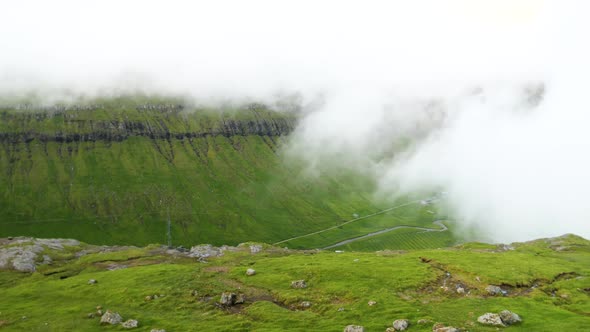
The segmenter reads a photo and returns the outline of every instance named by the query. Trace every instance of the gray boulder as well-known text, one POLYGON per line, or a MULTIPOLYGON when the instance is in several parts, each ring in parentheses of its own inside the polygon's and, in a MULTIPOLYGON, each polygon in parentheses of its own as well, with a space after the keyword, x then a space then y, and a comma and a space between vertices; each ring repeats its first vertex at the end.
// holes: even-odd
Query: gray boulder
POLYGON ((296 289, 300 289, 307 288, 307 285, 305 280, 296 280, 291 282, 291 287, 296 289))
POLYGON ((486 325, 501 326, 505 326, 502 320, 498 314, 492 313, 485 313, 485 314, 478 317, 477 321, 482 324, 486 325))
POLYGON ((409 324, 408 320, 404 319, 398 319, 393 322, 393 328, 397 331, 403 331, 407 329, 409 325, 409 324))
POLYGON ((363 326, 355 325, 349 325, 344 328, 344 332, 365 332, 365 330, 363 326))
POLYGON ((502 321, 505 325, 511 325, 519 323, 522 321, 519 315, 510 311, 506 310, 504 310, 499 313, 499 315, 502 321))
POLYGON ((194 246, 192 247, 187 255, 189 257, 191 257, 201 259, 212 257, 216 257, 224 255, 223 254, 223 250, 220 249, 209 244, 204 244, 206 245, 202 245, 194 246))
POLYGON ((485 289, 488 294, 493 295, 503 295, 504 293, 504 292, 499 286, 491 285, 490 285, 485 288, 485 289))
POLYGON ((312 305, 310 301, 303 301, 300 303, 300 307, 304 308, 308 308, 312 306, 310 305, 312 305))
POLYGON ((251 276, 255 275, 256 273, 257 272, 253 269, 249 268, 246 271, 246 275, 251 276))
POLYGON ((250 245, 249 247, 251 254, 255 254, 259 252, 263 249, 261 245, 255 244, 254 245, 250 245))
POLYGON ((435 323, 432 329, 433 332, 459 332, 460 330, 454 327, 450 326, 444 326, 444 324, 439 323, 435 323))
POLYGON ((230 306, 234 305, 236 300, 237 296, 235 293, 225 292, 221 294, 221 295, 219 303, 222 305, 226 306, 230 306))
POLYGON ((88 284, 96 284, 97 282, 97 280, 93 279, 89 279, 88 282, 88 284))
POLYGON ((122 322, 122 318, 118 313, 107 310, 102 316, 100 322, 101 325, 108 324, 114 325, 118 324, 122 322))
POLYGON ((136 328, 138 327, 138 321, 133 319, 130 319, 126 321, 122 323, 121 322, 122 327, 127 329, 136 328))

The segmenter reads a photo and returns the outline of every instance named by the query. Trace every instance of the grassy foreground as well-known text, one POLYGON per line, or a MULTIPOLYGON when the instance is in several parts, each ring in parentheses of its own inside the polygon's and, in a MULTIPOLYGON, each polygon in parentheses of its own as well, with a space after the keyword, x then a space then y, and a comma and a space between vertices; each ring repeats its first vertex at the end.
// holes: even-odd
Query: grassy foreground
MULTIPOLYGON (((396 319, 404 318, 410 321, 409 331, 431 331, 434 323, 439 322, 470 331, 496 331, 497 327, 489 327, 477 323, 477 317, 487 312, 497 312, 506 309, 521 315, 522 323, 501 329, 508 331, 584 331, 590 322, 590 241, 571 235, 517 244, 507 247, 475 243, 444 249, 401 252, 384 251, 371 253, 365 252, 297 251, 261 245, 262 250, 256 253, 247 245, 227 249, 222 256, 198 260, 160 246, 136 247, 94 247, 82 244, 58 250, 46 248, 39 256, 36 272, 26 273, 9 270, 0 271, 0 331, 114 331, 125 330, 119 325, 100 326, 98 317, 88 318, 88 314, 96 312, 97 306, 120 313, 124 320, 131 318, 139 320, 137 331, 149 331, 156 328, 177 331, 339 331, 349 324, 363 325, 367 331, 384 331, 396 319), (223 291, 244 294, 245 303, 227 307, 218 304, 223 291), (507 292, 506 296, 488 294, 485 289, 489 285, 497 285, 507 292), (306 289, 291 289, 291 282, 300 279, 307 281, 306 289), (52 264, 41 264, 41 254, 52 258, 52 264), (248 267, 256 270, 256 275, 246 276, 248 267), (97 279, 97 284, 88 284, 88 279, 97 279), (464 293, 456 292, 458 286, 464 289, 464 293), (303 305, 304 300, 311 302, 309 307, 303 305), (145 298, 157 294, 156 300, 145 298), (88 253, 78 258, 83 249, 88 253)), ((5 250, 24 244, 5 243, 0 249, 5 250)))

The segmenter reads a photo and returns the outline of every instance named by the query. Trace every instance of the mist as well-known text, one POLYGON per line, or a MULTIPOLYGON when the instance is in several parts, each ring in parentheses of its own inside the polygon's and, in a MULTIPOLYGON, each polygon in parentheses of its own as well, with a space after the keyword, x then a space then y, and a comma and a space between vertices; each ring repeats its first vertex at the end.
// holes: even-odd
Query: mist
POLYGON ((410 192, 447 191, 445 202, 459 231, 476 232, 482 239, 503 242, 574 233, 590 239, 590 209, 584 200, 590 196, 590 156, 584 149, 590 146, 590 132, 584 128, 590 119, 584 84, 590 70, 590 55, 582 32, 589 30, 583 14, 589 6, 583 1, 475 1, 459 0, 437 1, 221 1, 188 2, 116 1, 22 1, 3 5, 5 14, 0 24, 0 95, 17 95, 34 92, 52 100, 64 94, 89 96, 133 92, 186 95, 198 100, 248 98, 267 102, 285 94, 299 94, 304 114, 286 149, 289 155, 306 160, 311 175, 320 177, 326 165, 351 168, 373 177, 378 184, 376 195, 393 199, 410 192))

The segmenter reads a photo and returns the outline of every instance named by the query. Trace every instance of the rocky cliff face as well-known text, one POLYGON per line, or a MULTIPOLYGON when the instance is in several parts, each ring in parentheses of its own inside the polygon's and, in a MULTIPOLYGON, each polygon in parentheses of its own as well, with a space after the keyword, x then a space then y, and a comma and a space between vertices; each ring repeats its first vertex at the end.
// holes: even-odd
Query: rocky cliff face
POLYGON ((289 134, 295 128, 295 118, 286 116, 279 117, 223 118, 213 120, 196 117, 184 117, 178 114, 164 116, 156 115, 151 117, 147 116, 142 119, 110 119, 106 120, 94 119, 81 119, 64 117, 60 115, 54 116, 45 114, 23 113, 13 113, 4 110, 0 114, 0 121, 6 125, 0 131, 0 142, 7 143, 27 143, 36 139, 42 142, 54 142, 117 141, 121 141, 134 136, 143 136, 155 139, 179 139, 210 136, 247 136, 251 135, 264 136, 280 136, 289 134))

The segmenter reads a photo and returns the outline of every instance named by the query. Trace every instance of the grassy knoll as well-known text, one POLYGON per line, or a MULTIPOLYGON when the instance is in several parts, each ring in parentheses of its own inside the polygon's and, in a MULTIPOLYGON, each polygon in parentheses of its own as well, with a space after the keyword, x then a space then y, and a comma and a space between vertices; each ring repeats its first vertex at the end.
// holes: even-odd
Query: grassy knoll
POLYGON ((43 253, 55 258, 50 265, 40 265, 33 274, 11 271, 0 271, 0 286, 2 293, 0 304, 0 331, 105 331, 124 330, 118 326, 100 326, 98 317, 86 318, 99 306, 119 312, 124 319, 133 318, 140 321, 137 332, 160 328, 170 331, 341 331, 348 324, 363 325, 367 331, 384 331, 395 319, 404 318, 410 321, 409 331, 431 331, 434 323, 439 322, 472 331, 497 331, 496 327, 483 326, 475 321, 480 314, 508 309, 522 316, 523 323, 501 329, 508 331, 581 331, 587 329, 590 312, 590 267, 590 242, 574 236, 557 238, 513 245, 513 250, 480 244, 470 244, 446 249, 399 252, 360 252, 290 251, 266 246, 262 251, 253 255, 247 246, 224 252, 223 256, 201 262, 178 253, 172 254, 157 246, 141 248, 114 248, 107 252, 96 252, 77 258, 75 253, 90 247, 83 245, 63 251, 48 249, 43 253), (221 292, 244 293, 246 303, 231 307, 222 307, 218 303, 221 292), (491 296, 484 289, 490 284, 499 285, 508 292, 505 296, 491 296), (308 287, 304 289, 292 289, 289 284, 296 279, 305 279, 308 287), (245 276, 246 268, 256 269, 256 276, 245 276), (458 284, 466 290, 462 295, 454 290, 458 284), (312 302, 310 307, 301 307, 302 300, 312 302), (149 300, 144 297, 155 294, 164 296, 149 300), (88 279, 97 279, 97 284, 87 284, 88 279), (429 320, 424 324, 417 324, 420 319, 429 320), (368 301, 377 301, 370 307, 368 301))

